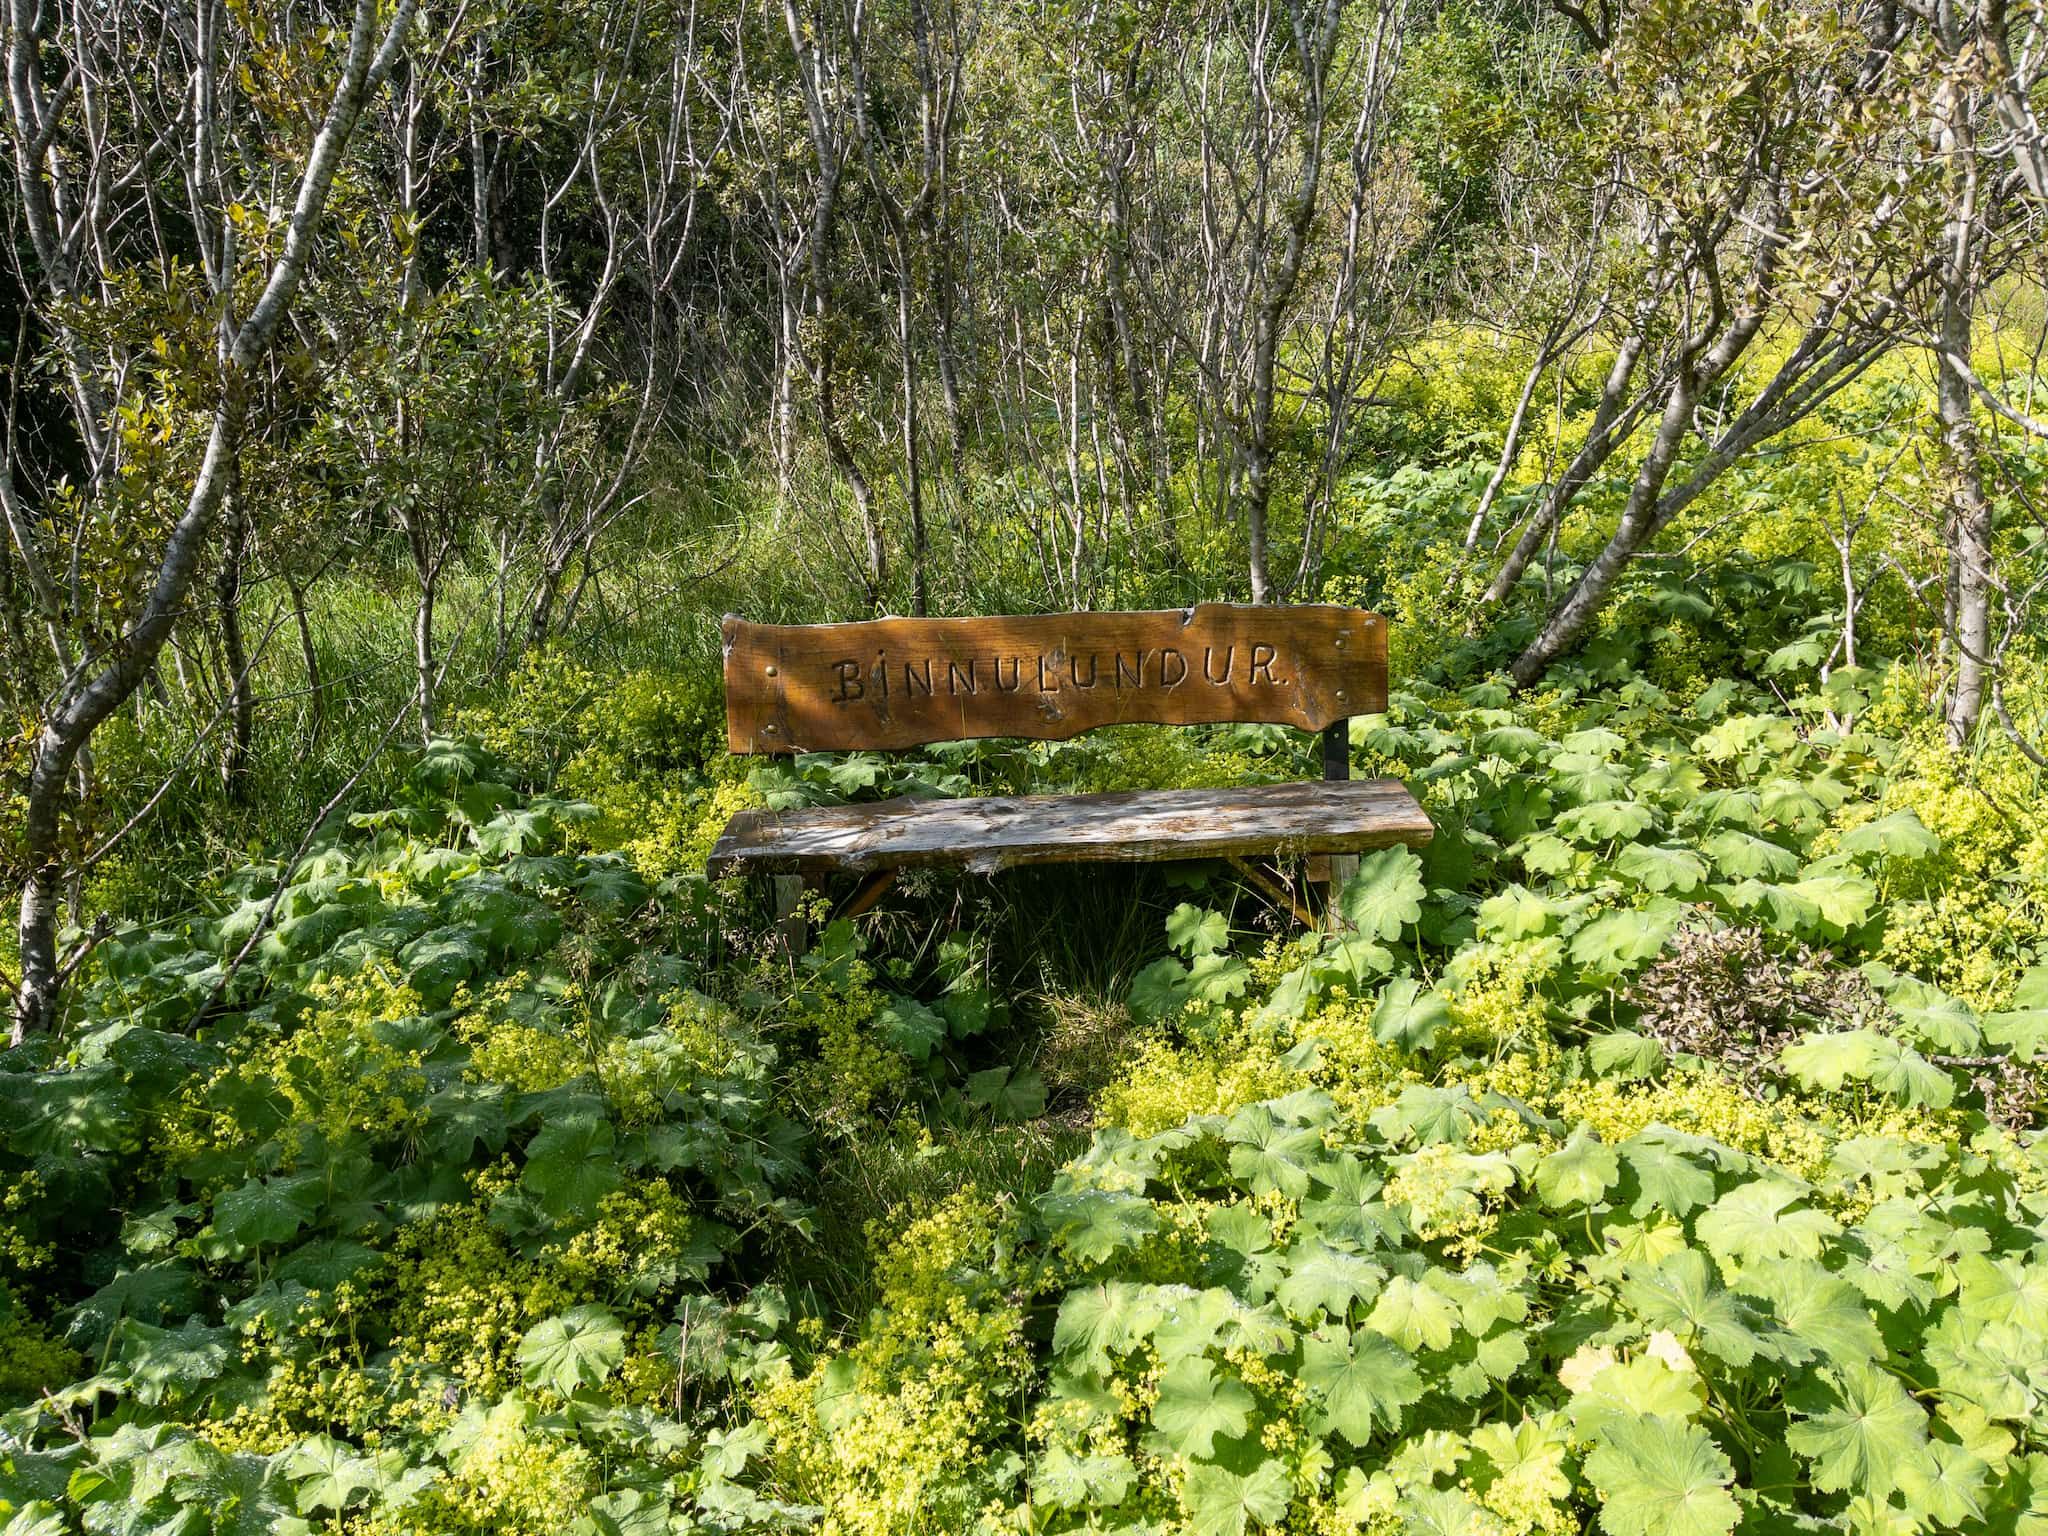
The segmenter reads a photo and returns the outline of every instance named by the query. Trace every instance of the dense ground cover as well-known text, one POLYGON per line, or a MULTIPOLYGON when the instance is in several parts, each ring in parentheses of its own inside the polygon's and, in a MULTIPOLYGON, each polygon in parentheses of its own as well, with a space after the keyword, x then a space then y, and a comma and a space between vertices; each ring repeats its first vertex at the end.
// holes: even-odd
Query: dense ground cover
POLYGON ((750 896, 697 875, 708 839, 738 805, 899 791, 1232 780, 1307 772, 1309 741, 1279 730, 1124 731, 1051 748, 987 744, 753 771, 720 755, 702 683, 541 660, 289 873, 261 862, 219 883, 202 906, 113 936, 97 952, 82 1026, 0 1057, 8 1183, 0 1341, 8 1531, 1244 1530, 1666 1533, 2048 1529, 2048 1157, 2035 1137, 2048 990, 2039 946, 2048 882, 2041 771, 1996 741, 1961 759, 1939 742, 1905 666, 1753 683, 1670 675, 1670 636, 1631 656, 1623 643, 1518 698, 1480 672, 1419 678, 1352 736, 1356 768, 1408 778, 1441 828, 1429 852, 1373 855, 1342 896, 1349 932, 1302 935, 1206 868, 961 889, 939 880, 791 962, 766 946, 750 896), (1107 883, 1125 932, 1085 905, 1107 883))

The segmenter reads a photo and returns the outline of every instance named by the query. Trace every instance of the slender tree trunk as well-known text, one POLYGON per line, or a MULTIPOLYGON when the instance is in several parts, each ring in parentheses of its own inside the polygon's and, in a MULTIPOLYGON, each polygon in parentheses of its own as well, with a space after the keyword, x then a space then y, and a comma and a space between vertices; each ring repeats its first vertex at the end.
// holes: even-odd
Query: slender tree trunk
POLYGON ((1295 215, 1287 230, 1285 250, 1273 285, 1256 312, 1253 343, 1250 423, 1244 448, 1247 464, 1245 507, 1251 602, 1265 605, 1276 596, 1271 577, 1268 524, 1276 446, 1274 439, 1274 382, 1284 313, 1293 293, 1305 254, 1308 231, 1313 219, 1320 168, 1320 93, 1309 106, 1318 119, 1309 129, 1310 140, 1295 215))
POLYGON ((1941 430, 1941 455, 1947 488, 1946 531, 1949 548, 1950 633, 1957 671, 1943 711, 1948 740, 1957 749, 1968 744, 1981 718, 1990 672, 1994 511, 1983 484, 1980 446, 1972 410, 1972 391, 1962 367, 1971 356, 1978 284, 1978 190, 1970 106, 1960 85, 1951 85, 1946 94, 1943 142, 1955 180, 1942 276, 1937 357, 1937 412, 1941 430))
POLYGON ((253 731, 254 687, 242 623, 243 578, 249 531, 247 509, 241 491, 239 467, 230 470, 230 483, 223 500, 223 548, 214 590, 220 631, 229 730, 222 758, 222 779, 232 799, 245 801, 253 731))
POLYGON ((1647 323, 1654 314, 1661 284, 1639 304, 1636 325, 1616 351, 1586 439, 1526 525, 1512 550, 1486 589, 1483 600, 1494 605, 1506 601, 1577 495, 1608 460, 1633 426, 1634 413, 1625 409, 1629 388, 1647 341, 1647 323))
POLYGON ((434 631, 439 573, 438 565, 421 570, 412 629, 418 717, 423 745, 431 743, 439 732, 439 719, 434 631))
POLYGON ((794 288, 787 263, 778 257, 776 265, 778 317, 773 437, 776 462, 778 508, 787 506, 791 498, 794 466, 796 374, 799 366, 798 317, 794 288))
POLYGON ((600 604, 602 600, 601 588, 595 586, 598 564, 594 550, 586 555, 578 570, 578 578, 562 604, 564 627, 573 626, 586 590, 597 590, 600 604))
MULTIPOLYGON (((1716 305, 1713 319, 1681 348, 1659 422, 1613 534, 1511 669, 1516 685, 1526 687, 1573 644, 1606 600, 1625 566, 1732 460, 1736 443, 1747 447, 1748 437, 1794 389, 1793 383, 1810 364, 1835 310, 1823 304, 1801 344, 1693 475, 1667 495, 1665 489, 1701 398, 1734 368, 1758 334, 1770 309, 1789 224, 1788 204, 1781 186, 1772 184, 1755 227, 1756 235, 1744 295, 1730 313, 1716 305)), ((1836 376, 1824 368, 1812 370, 1820 377, 1836 376)), ((1711 284, 1718 298, 1720 283, 1711 284)))
POLYGON ((897 284, 897 329, 900 354, 902 402, 901 443, 905 467, 904 485, 909 524, 913 614, 923 616, 929 612, 928 545, 919 444, 916 355, 912 331, 911 284, 907 250, 899 250, 900 266, 897 284))
POLYGON ((573 547, 558 548, 550 546, 543 551, 541 568, 536 577, 533 595, 530 600, 525 645, 528 651, 536 650, 545 644, 553 628, 555 608, 559 599, 561 585, 572 559, 573 547))
POLYGON ((516 534, 512 528, 501 526, 497 531, 497 551, 493 576, 493 625, 494 629, 493 672, 502 672, 507 663, 510 652, 512 619, 510 614, 512 571, 516 550, 516 534))
POLYGON ((840 186, 845 164, 843 139, 828 111, 816 30, 798 14, 794 0, 783 0, 785 25, 798 62, 801 87, 819 177, 805 246, 810 270, 811 306, 818 333, 810 368, 820 431, 829 459, 854 496, 866 547, 865 583, 869 608, 880 608, 887 583, 888 550, 872 489, 840 427, 836 391, 834 271, 832 259, 840 186))
POLYGON ((965 412, 958 373, 957 308, 957 286, 953 269, 953 243, 951 221, 942 196, 928 201, 924 221, 927 244, 933 252, 935 313, 934 342, 936 369, 947 420, 950 466, 956 496, 963 473, 966 442, 965 412))
POLYGON ((299 754, 304 757, 323 732, 325 720, 325 698, 319 658, 307 603, 307 590, 287 574, 285 580, 289 594, 307 682, 307 696, 309 703, 309 722, 308 737, 299 754))
POLYGON ((4 666, 4 679, 0 679, 0 704, 12 712, 19 712, 26 707, 34 686, 29 644, 23 616, 28 607, 25 594, 19 590, 13 547, 10 541, 0 537, 0 621, 5 627, 5 650, 0 655, 0 666, 4 666))
POLYGON ((1683 441, 1697 397, 1692 377, 1685 372, 1671 387, 1658 431, 1641 467, 1616 531, 1511 669, 1517 686, 1530 686, 1545 668, 1574 644, 1582 630, 1605 601, 1620 573, 1652 530, 1658 497, 1683 441))
POLYGON ((1258 606, 1272 600, 1268 525, 1273 455, 1272 424, 1273 374, 1277 317, 1262 309, 1255 346, 1251 430, 1249 434, 1245 508, 1251 602, 1258 606))
POLYGON ((1270 575, 1269 516, 1276 445, 1274 438, 1275 374, 1285 311, 1297 284, 1316 207, 1321 157, 1320 80, 1308 110, 1314 115, 1294 215, 1286 231, 1284 251, 1272 287, 1257 310, 1253 337, 1251 419, 1245 447, 1247 469, 1245 510, 1252 603, 1265 605, 1277 595, 1270 575))
POLYGON ((1463 551, 1468 557, 1475 551, 1491 508, 1510 475, 1519 456, 1526 420, 1539 382, 1558 355, 1555 349, 1565 329, 1567 316, 1559 316, 1539 344, 1536 357, 1525 376, 1505 433, 1502 449, 1469 523, 1463 544, 1463 551))
POLYGON ((886 537, 869 482, 839 427, 831 368, 826 363, 822 377, 814 379, 818 396, 822 436, 830 459, 853 494, 865 544, 866 566, 863 574, 868 607, 879 610, 887 589, 889 563, 886 537))
POLYGON ((93 732, 141 685, 169 633, 196 575, 202 545, 225 492, 228 470, 242 423, 242 393, 232 386, 217 411, 207 449, 184 515, 174 530, 142 617, 111 646, 99 671, 87 678, 75 673, 38 731, 24 805, 22 839, 28 872, 23 885, 19 924, 22 973, 12 1039, 18 1044, 27 1034, 54 1027, 62 979, 56 948, 56 929, 71 870, 62 856, 61 821, 72 777, 90 762, 89 743, 93 732))
POLYGON ((5 650, 0 655, 0 662, 4 662, 4 678, 0 680, 0 704, 12 711, 19 711, 25 701, 23 690, 30 685, 31 673, 24 629, 14 581, 10 547, 0 542, 0 624, 5 628, 5 650))

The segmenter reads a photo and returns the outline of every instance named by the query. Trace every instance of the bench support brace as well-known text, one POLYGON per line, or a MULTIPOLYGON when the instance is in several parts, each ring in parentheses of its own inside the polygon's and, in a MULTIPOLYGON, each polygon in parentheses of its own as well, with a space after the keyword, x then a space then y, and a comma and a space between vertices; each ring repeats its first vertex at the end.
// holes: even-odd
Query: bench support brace
POLYGON ((869 874, 834 912, 835 918, 850 918, 859 916, 872 909, 896 883, 898 871, 892 869, 869 874))
POLYGON ((1228 861, 1235 870, 1276 904, 1293 915, 1304 927, 1312 929, 1317 926, 1315 917, 1297 898, 1289 888, 1265 869, 1241 857, 1232 857, 1228 861))
MULTIPOLYGON (((809 942, 809 915, 801 909, 804 898, 814 887, 814 882, 805 876, 778 874, 770 877, 773 900, 774 931, 778 945, 793 959, 807 952, 809 942)), ((833 919, 857 917, 872 909, 896 883, 899 872, 892 869, 871 873, 832 913, 833 919)))

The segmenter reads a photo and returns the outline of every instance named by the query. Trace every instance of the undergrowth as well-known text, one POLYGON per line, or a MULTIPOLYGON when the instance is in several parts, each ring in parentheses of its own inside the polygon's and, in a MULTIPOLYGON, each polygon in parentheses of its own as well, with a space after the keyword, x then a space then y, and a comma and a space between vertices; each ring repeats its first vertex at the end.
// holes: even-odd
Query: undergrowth
POLYGON ((1111 732, 1063 746, 958 745, 915 756, 739 764, 719 750, 716 692, 685 673, 614 678, 544 655, 291 870, 259 861, 208 887, 203 904, 116 931, 94 952, 70 1032, 1 1057, 0 1531, 466 1533, 1415 1531, 1493 1536, 2048 1530, 2048 1155, 2038 1141, 2048 1009, 2042 774, 1997 744, 1959 760, 1922 724, 1910 672, 1839 669, 1809 692, 1657 682, 1635 661, 1590 663, 1517 700, 1494 681, 1416 683, 1353 732, 1354 769, 1409 781, 1438 829, 1427 850, 1372 854, 1337 898, 1341 926, 1301 933, 1260 896, 1205 866, 992 884, 929 877, 859 923, 823 921, 801 961, 771 946, 756 893, 701 877, 708 843, 735 809, 904 793, 1236 781, 1312 773, 1311 740, 1280 731, 1111 732))

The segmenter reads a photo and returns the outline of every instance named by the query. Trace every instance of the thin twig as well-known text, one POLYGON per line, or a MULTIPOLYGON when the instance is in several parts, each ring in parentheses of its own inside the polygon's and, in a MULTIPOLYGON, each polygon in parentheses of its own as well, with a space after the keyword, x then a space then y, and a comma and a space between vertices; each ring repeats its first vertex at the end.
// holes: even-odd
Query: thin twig
POLYGON ((2048 769, 2048 758, 2021 733, 2013 720, 2005 701, 2002 675, 1994 672, 1990 690, 1994 714, 2015 748, 2037 767, 2048 769))
POLYGON ((393 717, 366 758, 314 816, 286 865, 253 931, 211 989, 194 1016, 201 1019, 211 1010, 255 947, 266 936, 276 911, 298 868, 327 819, 349 795, 379 757, 399 728, 412 712, 415 701, 409 696, 393 717))
POLYGON ((1945 360, 1994 413, 2033 436, 2048 440, 2048 423, 2018 410, 2002 399, 1985 384, 1963 359, 1952 353, 1944 354, 1945 360))

